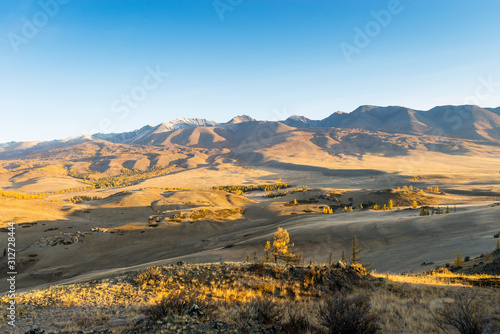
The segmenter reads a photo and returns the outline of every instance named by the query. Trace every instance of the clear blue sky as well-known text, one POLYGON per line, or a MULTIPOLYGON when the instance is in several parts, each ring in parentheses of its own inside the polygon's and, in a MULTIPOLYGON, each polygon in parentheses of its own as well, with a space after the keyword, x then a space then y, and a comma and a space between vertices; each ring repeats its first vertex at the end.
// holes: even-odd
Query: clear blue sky
POLYGON ((238 114, 246 114, 261 120, 275 120, 298 114, 319 120, 338 110, 349 112, 362 104, 401 105, 418 109, 428 109, 436 105, 461 104, 472 96, 483 106, 500 106, 500 45, 498 37, 500 30, 500 1, 401 0, 398 6, 390 5, 392 1, 324 0, 205 0, 128 1, 124 0, 65 0, 56 7, 53 0, 33 0, 0 1, 0 142, 59 139, 91 132, 118 132, 132 130, 147 124, 154 125, 180 117, 198 117, 223 122, 238 114), (170 74, 155 81, 148 73, 157 69, 170 74), (391 9, 390 18, 382 15, 382 23, 377 23, 371 11, 387 13, 391 9), (341 45, 358 48, 347 60, 341 45), (356 42, 357 28, 372 35, 356 42), (133 91, 135 98, 125 100, 133 91), (488 79, 497 82, 485 86, 488 79))

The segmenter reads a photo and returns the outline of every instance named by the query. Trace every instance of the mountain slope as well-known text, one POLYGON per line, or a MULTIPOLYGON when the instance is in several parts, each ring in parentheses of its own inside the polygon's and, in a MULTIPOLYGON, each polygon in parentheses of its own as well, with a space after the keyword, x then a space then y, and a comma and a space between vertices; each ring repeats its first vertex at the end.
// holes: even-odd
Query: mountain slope
POLYGON ((498 108, 485 108, 485 109, 494 113, 498 115, 500 115, 500 107, 496 107, 498 108))
POLYGON ((500 116, 488 110, 472 105, 465 105, 463 106, 442 106, 433 108, 427 111, 421 112, 417 115, 420 121, 428 125, 430 128, 424 132, 425 134, 449 137, 453 138, 474 139, 493 141, 500 141, 500 116))

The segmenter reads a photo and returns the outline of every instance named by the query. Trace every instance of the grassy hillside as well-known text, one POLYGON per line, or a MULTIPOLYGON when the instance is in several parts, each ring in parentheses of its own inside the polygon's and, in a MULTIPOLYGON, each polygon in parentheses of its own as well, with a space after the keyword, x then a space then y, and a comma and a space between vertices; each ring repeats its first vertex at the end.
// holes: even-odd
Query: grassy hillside
POLYGON ((332 331, 345 320, 351 325, 348 333, 442 333, 440 326, 452 333, 454 329, 446 324, 464 314, 470 317, 472 324, 482 327, 488 334, 500 330, 500 293, 499 276, 486 276, 454 274, 446 270, 415 276, 387 275, 371 275, 360 265, 345 265, 341 262, 330 266, 322 265, 296 266, 260 263, 247 263, 175 264, 77 284, 55 286, 47 289, 24 293, 18 296, 18 332, 22 333, 35 328, 49 332, 72 332, 98 330, 111 330, 115 333, 327 333, 332 331), (476 285, 478 278, 491 284, 483 286, 476 285))

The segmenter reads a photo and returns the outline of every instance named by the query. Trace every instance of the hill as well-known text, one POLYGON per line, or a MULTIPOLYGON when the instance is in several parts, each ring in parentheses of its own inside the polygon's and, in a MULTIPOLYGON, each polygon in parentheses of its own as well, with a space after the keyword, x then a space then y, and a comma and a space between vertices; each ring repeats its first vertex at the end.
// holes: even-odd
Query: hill
MULTIPOLYGON (((76 284, 68 284, 20 294, 18 298, 18 307, 24 309, 17 320, 17 332, 26 333, 94 331, 120 333, 246 333, 323 333, 337 329, 350 333, 388 333, 403 332, 422 333, 439 333, 440 329, 454 330, 446 321, 452 320, 466 328, 474 326, 494 333, 500 329, 498 288, 479 287, 473 284, 480 276, 458 276, 445 271, 416 276, 396 276, 370 275, 359 265, 346 265, 342 262, 331 265, 287 266, 260 262, 246 263, 227 263, 189 264, 180 263, 155 267, 76 284), (467 317, 471 322, 464 322, 461 317, 467 317), (460 283, 453 282, 460 277, 460 283)), ((5 321, 0 328, 7 330, 5 321)), ((2 303, 9 301, 3 296, 2 303)))

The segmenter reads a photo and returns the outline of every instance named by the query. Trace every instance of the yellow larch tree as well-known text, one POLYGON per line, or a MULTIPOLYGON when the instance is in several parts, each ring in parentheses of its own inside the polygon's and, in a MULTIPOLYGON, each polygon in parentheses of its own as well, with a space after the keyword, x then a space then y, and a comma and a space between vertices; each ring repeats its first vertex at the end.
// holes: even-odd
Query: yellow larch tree
POLYGON ((264 251, 266 255, 266 259, 269 260, 271 252, 274 257, 275 263, 279 258, 286 263, 290 263, 297 264, 302 260, 302 255, 292 254, 292 248, 295 246, 290 241, 289 233, 284 229, 278 226, 278 229, 275 233, 273 242, 271 248, 271 242, 267 241, 264 251))

